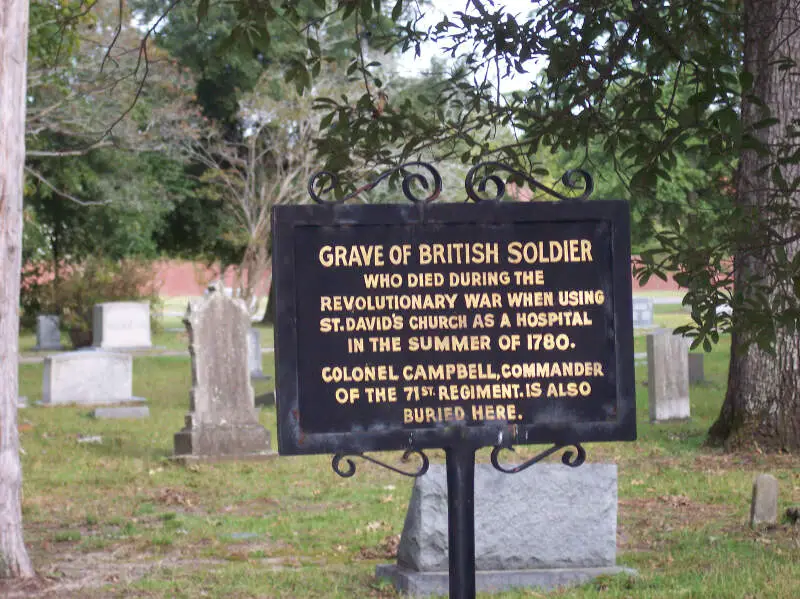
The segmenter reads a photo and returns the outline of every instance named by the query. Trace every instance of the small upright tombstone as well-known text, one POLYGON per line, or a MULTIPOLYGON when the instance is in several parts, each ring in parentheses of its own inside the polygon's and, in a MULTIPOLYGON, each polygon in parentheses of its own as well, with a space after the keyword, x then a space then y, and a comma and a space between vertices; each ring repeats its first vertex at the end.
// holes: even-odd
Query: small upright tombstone
POLYGON ((255 459, 274 455, 270 448, 270 434, 258 421, 247 356, 247 337, 250 326, 249 314, 242 300, 230 298, 216 285, 203 300, 190 302, 184 321, 189 334, 192 366, 192 387, 190 395, 190 410, 185 419, 185 427, 174 435, 174 457, 178 459, 206 461, 238 459, 255 459))
POLYGON ((700 353, 688 353, 688 368, 689 384, 705 383, 704 368, 704 354, 700 353))
POLYGON ((778 516, 778 482, 776 478, 769 474, 761 474, 754 480, 753 487, 750 516, 750 524, 752 528, 776 525, 778 516))
POLYGON ((36 334, 37 346, 33 349, 42 351, 51 350, 59 350, 63 349, 60 338, 59 315, 45 314, 37 316, 36 334))
POLYGON ((260 341, 260 333, 257 329, 251 328, 248 331, 247 341, 248 353, 248 361, 251 379, 262 379, 269 378, 262 372, 262 357, 260 341))
POLYGON ((647 335, 648 389, 650 422, 660 422, 674 420, 684 420, 690 418, 688 359, 685 339, 662 329, 652 334, 647 335))
POLYGON ((149 302, 109 302, 95 305, 93 309, 93 343, 94 347, 105 349, 145 349, 152 348, 150 320, 150 307, 149 302))
POLYGON ((634 328, 642 328, 654 326, 654 303, 651 298, 641 297, 632 297, 632 308, 633 324, 634 328))

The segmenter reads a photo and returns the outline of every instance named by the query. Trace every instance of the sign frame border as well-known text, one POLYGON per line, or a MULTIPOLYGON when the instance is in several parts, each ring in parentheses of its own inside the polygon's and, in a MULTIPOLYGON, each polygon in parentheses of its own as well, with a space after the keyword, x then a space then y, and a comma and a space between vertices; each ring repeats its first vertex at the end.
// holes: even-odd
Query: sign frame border
POLYGON ((432 203, 355 205, 336 204, 314 205, 275 205, 272 212, 273 252, 272 283, 275 287, 275 380, 278 450, 281 455, 338 454, 440 448, 465 443, 480 447, 537 444, 571 445, 586 442, 636 440, 636 408, 634 368, 632 305, 632 280, 630 264, 630 219, 628 203, 620 200, 573 201, 527 203, 526 202, 432 203), (614 338, 616 362, 616 420, 577 422, 559 426, 535 424, 510 424, 502 420, 469 426, 452 423, 436 428, 389 427, 385 429, 329 433, 303 432, 299 418, 299 353, 297 329, 296 269, 292 232, 294 227, 398 226, 464 224, 505 224, 547 222, 608 221, 611 232, 611 249, 614 338))

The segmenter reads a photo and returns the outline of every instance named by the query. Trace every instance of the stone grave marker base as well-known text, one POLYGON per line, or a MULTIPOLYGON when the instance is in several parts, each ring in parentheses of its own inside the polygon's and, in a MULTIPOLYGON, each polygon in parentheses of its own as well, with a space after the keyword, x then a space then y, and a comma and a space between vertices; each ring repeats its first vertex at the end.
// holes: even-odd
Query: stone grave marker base
MULTIPOLYGON (((636 570, 615 566, 607 567, 563 568, 549 569, 476 571, 476 592, 498 592, 519 588, 549 590, 565 586, 582 584, 602 575, 615 575, 621 573, 636 574, 636 570)), ((410 570, 394 564, 383 564, 376 567, 376 577, 390 579, 397 590, 411 597, 446 596, 449 589, 449 575, 448 571, 436 572, 422 572, 410 570)))
POLYGON ((107 407, 94 409, 93 417, 97 419, 139 419, 150 418, 149 407, 145 406, 123 406, 119 407, 107 407))
POLYGON ((270 450, 270 435, 268 431, 258 424, 245 424, 224 426, 216 425, 202 425, 191 428, 188 427, 174 434, 174 459, 178 461, 209 462, 239 460, 258 460, 273 457, 277 455, 274 451, 270 450))

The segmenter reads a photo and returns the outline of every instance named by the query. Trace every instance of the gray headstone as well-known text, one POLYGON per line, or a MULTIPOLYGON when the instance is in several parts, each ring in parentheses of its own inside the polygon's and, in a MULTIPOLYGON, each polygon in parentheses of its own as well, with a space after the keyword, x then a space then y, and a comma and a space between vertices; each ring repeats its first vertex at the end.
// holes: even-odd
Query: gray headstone
POLYGON ((651 422, 660 422, 672 420, 684 420, 690 418, 689 384, 687 342, 683 337, 671 334, 670 330, 661 330, 647 335, 649 412, 651 422))
POLYGON ((95 305, 93 309, 93 345, 98 348, 109 349, 143 349, 152 347, 150 321, 150 307, 149 302, 109 302, 95 305))
POLYGON ((251 319, 243 301, 230 298, 216 288, 201 300, 190 302, 184 321, 189 334, 193 384, 190 396, 190 411, 185 418, 185 427, 174 435, 175 457, 205 460, 256 458, 271 455, 269 432, 259 424, 254 402, 254 394, 250 380, 247 337, 251 319))
POLYGON ((689 383, 692 384, 701 383, 705 382, 704 369, 704 354, 700 353, 688 353, 688 369, 689 383))
POLYGON ((654 326, 654 303, 651 298, 639 297, 632 297, 633 319, 633 324, 634 328, 650 327, 654 326))
POLYGON ((769 526, 777 524, 778 514, 778 482, 776 478, 769 474, 760 474, 756 478, 753 484, 752 498, 750 516, 750 523, 751 527, 769 526))
MULTIPOLYGON (((617 472, 615 465, 587 464, 575 469, 559 464, 541 464, 514 475, 504 474, 485 464, 475 466, 475 558, 479 591, 517 587, 549 588, 571 582, 582 582, 600 574, 621 571, 616 568, 617 472)), ((448 516, 446 471, 444 465, 432 465, 428 473, 415 481, 398 550, 397 566, 379 566, 378 575, 391 577, 400 589, 422 595, 447 592, 448 550, 448 516)))
POLYGON ((60 338, 59 315, 37 315, 36 336, 37 344, 34 350, 59 350, 63 349, 60 338))
POLYGON ((44 357, 42 405, 67 404, 108 404, 143 401, 132 396, 133 360, 129 354, 90 350, 63 353, 44 357))
MULTIPOLYGON (((475 524, 476 568, 480 570, 512 570, 536 568, 583 567, 613 566, 616 559, 617 473, 615 464, 586 464, 576 469, 559 464, 541 464, 514 475, 505 474, 486 464, 478 464, 475 475, 475 524)), ((448 570, 448 521, 446 471, 444 465, 432 465, 426 475, 415 480, 398 552, 398 564, 417 571, 448 570)))
POLYGON ((127 406, 123 407, 112 407, 98 408, 93 411, 93 416, 98 419, 141 419, 148 418, 150 414, 148 406, 127 406))
POLYGON ((260 340, 260 333, 257 329, 249 328, 247 338, 248 362, 251 378, 266 378, 262 370, 262 358, 260 340))

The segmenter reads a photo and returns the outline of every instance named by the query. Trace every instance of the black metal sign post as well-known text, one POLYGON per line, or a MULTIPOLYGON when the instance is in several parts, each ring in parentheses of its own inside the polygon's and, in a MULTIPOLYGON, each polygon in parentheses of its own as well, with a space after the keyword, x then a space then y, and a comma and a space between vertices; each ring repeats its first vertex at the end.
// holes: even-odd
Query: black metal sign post
POLYGON ((474 509, 474 461, 476 448, 462 445, 446 448, 446 460, 448 499, 448 536, 450 597, 462 599, 474 598, 476 591, 475 568, 474 509))
POLYGON ((563 452, 562 463, 575 468, 586 460, 582 442, 636 439, 628 206, 620 201, 586 201, 594 186, 585 171, 569 171, 562 180, 567 187, 583 189, 577 199, 564 195, 498 162, 473 166, 464 181, 468 203, 431 203, 442 195, 442 178, 430 164, 418 162, 395 168, 351 194, 326 203, 321 196, 333 190, 336 176, 322 171, 309 180, 309 194, 318 205, 274 207, 273 283, 276 291, 275 355, 279 453, 285 455, 333 453, 332 469, 343 478, 355 474, 355 456, 414 478, 428 471, 427 448, 445 448, 448 498, 450 598, 475 598, 474 482, 476 449, 492 446, 491 463, 499 471, 514 474, 571 445, 577 450, 563 452), (394 176, 410 204, 348 205, 344 202, 394 176), (507 186, 497 171, 509 172, 515 180, 563 201, 555 202, 502 202, 507 186), (520 465, 508 467, 499 462, 500 451, 530 443, 552 443, 552 447, 520 465), (366 452, 402 449, 404 462, 415 454, 421 461, 416 470, 397 468, 369 456, 366 452))

